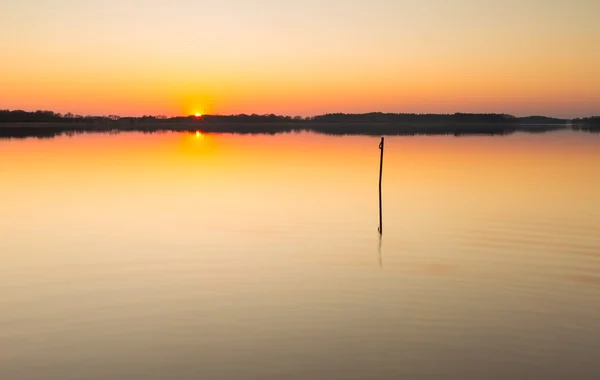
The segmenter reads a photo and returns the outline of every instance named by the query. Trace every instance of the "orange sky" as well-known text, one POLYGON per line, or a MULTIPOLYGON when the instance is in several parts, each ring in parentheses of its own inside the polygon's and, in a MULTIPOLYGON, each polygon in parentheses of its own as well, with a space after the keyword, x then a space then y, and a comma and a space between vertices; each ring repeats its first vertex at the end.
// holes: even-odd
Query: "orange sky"
POLYGON ((148 114, 183 115, 194 113, 274 113, 305 116, 329 112, 503 112, 519 115, 541 114, 565 117, 600 115, 600 27, 595 18, 600 12, 600 2, 593 0, 540 0, 506 1, 489 4, 465 0, 444 1, 378 0, 351 2, 338 0, 281 2, 269 0, 181 1, 134 0, 126 2, 111 0, 58 1, 24 0, 4 3, 0 15, 0 109, 49 109, 64 113, 138 115, 148 114))

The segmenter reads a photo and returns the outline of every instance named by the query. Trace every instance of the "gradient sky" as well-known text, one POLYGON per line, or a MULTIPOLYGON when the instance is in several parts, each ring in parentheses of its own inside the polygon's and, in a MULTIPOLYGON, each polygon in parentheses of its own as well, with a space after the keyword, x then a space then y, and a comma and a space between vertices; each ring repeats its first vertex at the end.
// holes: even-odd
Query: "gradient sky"
POLYGON ((460 0, 289 0, 189 0, 5 0, 0 6, 0 108, 49 109, 64 113, 138 115, 146 114, 235 113, 279 113, 293 115, 310 115, 328 112, 505 112, 517 115, 541 114, 564 117, 587 116, 600 113, 600 0, 512 0, 491 2, 460 0))

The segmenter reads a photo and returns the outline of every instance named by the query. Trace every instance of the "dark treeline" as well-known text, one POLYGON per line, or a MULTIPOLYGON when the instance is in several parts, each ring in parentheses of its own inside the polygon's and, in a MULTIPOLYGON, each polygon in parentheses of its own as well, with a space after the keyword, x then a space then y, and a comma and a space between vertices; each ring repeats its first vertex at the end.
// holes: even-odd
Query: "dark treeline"
POLYGON ((466 114, 462 113, 450 114, 407 114, 385 113, 346 114, 345 114, 341 113, 314 116, 310 121, 328 123, 391 123, 418 124, 465 123, 498 123, 503 124, 516 123, 517 119, 514 116, 501 114, 466 114))
POLYGON ((596 116, 597 117, 581 118, 575 119, 572 121, 574 129, 592 132, 600 132, 600 117, 596 116))
POLYGON ((43 123, 60 122, 64 122, 65 120, 61 114, 57 114, 51 111, 42 111, 28 112, 20 110, 11 111, 7 110, 0 110, 0 122, 9 123, 43 123))
POLYGON ((9 111, 11 110, 0 110, 0 123, 90 123, 113 122, 123 119, 135 119, 139 120, 150 119, 157 119, 161 117, 145 116, 138 118, 122 118, 116 115, 102 116, 84 116, 68 113, 64 115, 50 111, 41 110, 30 112, 19 110, 9 111))
POLYGON ((244 114, 234 115, 207 115, 197 118, 193 116, 168 118, 164 116, 120 117, 115 115, 103 116, 84 116, 68 113, 64 115, 50 111, 40 111, 28 112, 20 110, 0 110, 0 123, 54 123, 58 122, 87 123, 92 122, 99 123, 119 122, 117 124, 143 122, 186 122, 192 120, 201 121, 205 123, 336 123, 381 123, 440 124, 449 123, 486 124, 490 123, 499 124, 528 123, 551 124, 564 124, 567 120, 535 116, 520 118, 505 114, 470 114, 466 113, 444 114, 427 114, 385 113, 377 112, 358 114, 333 113, 304 118, 300 116, 291 117, 272 114, 262 115, 253 114, 249 115, 244 114))
POLYGON ((564 125, 569 121, 565 119, 547 117, 543 116, 530 116, 528 117, 522 117, 518 118, 519 124, 530 125, 538 124, 541 125, 564 125))
POLYGON ((422 114, 376 113, 355 114, 333 113, 311 117, 247 114, 233 115, 212 115, 180 117, 150 116, 135 117, 103 116, 84 116, 69 114, 63 115, 49 111, 37 111, 33 112, 0 110, 0 137, 51 137, 62 134, 129 131, 147 132, 166 131, 195 131, 231 133, 265 133, 269 134, 307 131, 335 135, 435 135, 440 134, 461 135, 478 134, 501 135, 518 131, 539 132, 566 128, 566 120, 536 116, 520 118, 505 114, 469 114, 465 113, 445 114, 422 114))

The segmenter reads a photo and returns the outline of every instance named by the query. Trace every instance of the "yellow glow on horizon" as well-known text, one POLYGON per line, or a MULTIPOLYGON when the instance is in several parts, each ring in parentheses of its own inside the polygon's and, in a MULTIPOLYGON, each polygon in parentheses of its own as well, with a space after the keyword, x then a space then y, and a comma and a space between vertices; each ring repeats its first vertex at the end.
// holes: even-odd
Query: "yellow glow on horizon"
POLYGON ((521 116, 536 114, 565 117, 597 115, 600 95, 600 49, 594 49, 600 36, 600 24, 593 19, 600 11, 600 2, 591 0, 569 1, 521 0, 506 7, 490 1, 475 6, 470 0, 434 0, 423 2, 379 0, 346 6, 335 0, 335 18, 321 12, 319 2, 284 1, 279 8, 241 0, 232 0, 226 5, 215 2, 211 16, 198 23, 195 15, 205 12, 200 2, 145 7, 140 15, 136 2, 86 1, 86 7, 64 2, 41 2, 34 8, 23 2, 10 2, 10 10, 0 14, 0 44, 3 53, 0 74, 0 109, 46 109, 65 114, 138 116, 153 115, 200 117, 216 114, 274 114, 311 116, 332 112, 362 113, 371 111, 430 113, 481 112, 504 112, 521 116), (241 22, 234 18, 256 10, 268 20, 276 20, 282 13, 287 16, 285 34, 271 32, 276 25, 252 16, 241 22), (193 46, 180 39, 183 35, 207 37, 193 46), (52 31, 52 38, 39 38, 41 24, 52 31), (312 15, 314 27, 307 31, 304 24, 306 14, 312 15), (61 14, 73 23, 63 23, 47 14, 61 14), (108 15, 121 14, 111 22, 111 28, 105 28, 108 15), (163 26, 159 31, 153 26, 159 19, 163 26), (403 22, 398 24, 396 14, 404 14, 403 22), (358 21, 366 26, 359 31, 355 26, 358 21), (508 20, 496 26, 496 20, 508 20))

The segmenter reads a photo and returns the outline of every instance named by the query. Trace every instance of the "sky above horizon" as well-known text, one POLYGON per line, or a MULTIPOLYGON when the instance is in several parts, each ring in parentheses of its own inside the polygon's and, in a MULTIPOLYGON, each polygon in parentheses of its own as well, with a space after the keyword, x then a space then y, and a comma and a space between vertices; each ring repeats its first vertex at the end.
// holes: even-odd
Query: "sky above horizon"
POLYGON ((271 113, 306 116, 330 112, 416 112, 420 113, 497 112, 520 116, 540 114, 567 118, 600 114, 600 24, 596 20, 600 10, 600 0, 512 0, 489 2, 462 0, 355 0, 292 0, 287 2, 271 0, 174 0, 169 2, 154 0, 7 0, 0 5, 0 109, 46 109, 64 113, 107 115, 185 115, 195 113, 271 113))

